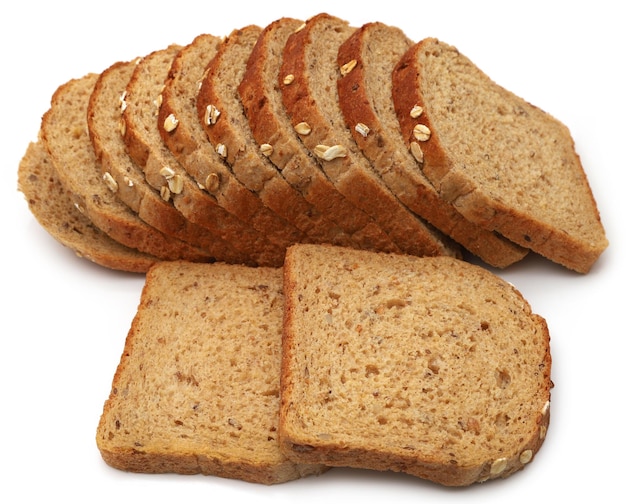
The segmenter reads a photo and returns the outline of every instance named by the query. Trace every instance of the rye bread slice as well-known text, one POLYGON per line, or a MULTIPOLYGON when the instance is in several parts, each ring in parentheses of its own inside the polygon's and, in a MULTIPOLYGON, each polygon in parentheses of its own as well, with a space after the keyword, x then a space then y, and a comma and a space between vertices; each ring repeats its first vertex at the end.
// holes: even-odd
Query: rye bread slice
POLYGON ((126 246, 163 259, 207 260, 206 254, 184 242, 163 233, 145 223, 126 205, 121 201, 105 182, 89 137, 87 122, 87 110, 89 98, 100 74, 91 73, 79 78, 73 79, 61 85, 52 96, 50 109, 43 116, 40 130, 41 138, 52 161, 59 178, 71 194, 74 202, 94 224, 115 240, 126 246))
POLYGON ((288 37, 302 25, 302 20, 283 17, 267 25, 260 34, 248 59, 245 73, 240 82, 238 91, 250 129, 251 134, 264 153, 280 171, 285 180, 301 193, 306 200, 329 218, 349 235, 353 244, 357 248, 385 251, 399 251, 398 247, 370 216, 352 204, 340 193, 324 173, 316 160, 303 145, 298 138, 285 111, 278 82, 278 77, 282 61, 283 50, 288 37))
MULTIPOLYGON (((385 183, 407 207, 491 266, 505 268, 527 256, 527 250, 467 219, 450 204, 441 198, 434 187, 421 171, 420 162, 409 150, 404 142, 394 107, 392 95, 392 71, 401 57, 414 43, 397 27, 378 22, 366 24, 355 31, 339 48, 337 63, 343 68, 353 68, 338 79, 339 104, 355 141, 385 183)), ((421 159, 420 154, 416 151, 417 157, 421 159)))
POLYGON ((285 46, 279 78, 284 105, 293 126, 299 132, 299 138, 312 154, 318 157, 323 170, 339 191, 355 205, 370 215, 403 252, 418 255, 459 255, 458 246, 427 224, 403 205, 373 170, 368 160, 363 156, 346 126, 338 103, 337 86, 340 70, 337 64, 337 52, 340 46, 355 30, 346 21, 324 13, 310 18, 302 28, 290 36, 285 46))
POLYGON ((393 90, 395 107, 406 145, 418 142, 424 157, 422 170, 445 200, 449 202, 468 219, 489 230, 494 230, 512 241, 572 270, 587 273, 608 244, 597 206, 568 128, 552 116, 498 85, 456 48, 434 38, 429 38, 419 42, 406 52, 393 72, 393 90), (414 140, 413 131, 417 123, 431 130, 430 138, 425 141, 414 140), (417 105, 423 108, 420 117, 412 117, 411 111, 417 105))
POLYGON ((56 240, 80 257, 106 268, 133 273, 144 273, 153 265, 159 261, 159 259, 122 245, 97 228, 90 219, 80 212, 73 202, 71 194, 59 180, 53 165, 44 146, 39 141, 30 143, 18 166, 18 188, 23 194, 28 204, 29 209, 40 225, 56 240))
POLYGON ((191 244, 206 252, 207 257, 226 262, 244 263, 250 259, 243 254, 238 252, 228 243, 217 237, 206 228, 195 224, 184 217, 173 205, 171 201, 165 201, 156 189, 148 184, 142 170, 128 154, 120 129, 122 96, 138 61, 116 62, 100 74, 90 98, 87 113, 87 120, 90 137, 103 174, 120 199, 130 207, 142 220, 161 231, 191 244))

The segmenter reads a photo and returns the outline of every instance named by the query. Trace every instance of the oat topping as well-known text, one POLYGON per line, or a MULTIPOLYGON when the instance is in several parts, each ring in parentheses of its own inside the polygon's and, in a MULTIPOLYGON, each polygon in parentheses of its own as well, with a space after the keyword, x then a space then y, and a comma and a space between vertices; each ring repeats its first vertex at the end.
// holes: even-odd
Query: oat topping
POLYGON ((414 127, 413 132, 413 134, 415 138, 419 141, 426 141, 430 138, 431 134, 430 130, 426 125, 422 124, 418 124, 414 127))
POLYGON ((165 166, 159 171, 160 175, 167 179, 173 178, 175 174, 176 175, 175 171, 170 167, 169 166, 165 166))
POLYGON ((287 85, 291 84, 294 80, 295 78, 293 74, 289 74, 284 78, 283 82, 286 86, 287 85))
POLYGON ((120 103, 120 110, 122 114, 126 109, 127 107, 126 97, 128 91, 124 90, 119 99, 120 103))
POLYGON ((221 113, 215 105, 209 104, 206 108, 204 120, 207 125, 212 125, 216 123, 221 113))
POLYGON ((268 157, 272 155, 273 151, 273 146, 267 143, 265 143, 260 145, 260 150, 262 154, 268 157))
POLYGON ((418 163, 423 163, 424 161, 424 155, 422 150, 418 142, 411 142, 410 145, 410 151, 418 163))
POLYGON ((416 104, 417 105, 414 105, 410 112, 410 117, 412 118, 416 118, 420 116, 423 112, 423 108, 420 106, 416 104))
POLYGON ((170 199, 171 193, 167 185, 165 185, 160 188, 160 194, 161 198, 165 201, 169 201, 170 199))
POLYGON ((135 186, 134 185, 134 182, 128 176, 124 176, 123 180, 126 186, 131 187, 135 186))
POLYGON ((121 135, 124 136, 126 132, 126 122, 122 117, 119 122, 118 127, 119 130, 121 135))
POLYGON ((224 158, 228 157, 227 156, 227 148, 225 144, 219 143, 216 147, 215 149, 218 154, 219 155, 224 158))
POLYGON ((501 458, 494 460, 494 461, 491 466, 490 473, 493 476, 497 475, 503 472, 505 469, 507 465, 507 459, 505 458, 501 458))
POLYGON ((357 123, 355 127, 355 131, 362 135, 363 137, 367 137, 368 134, 370 130, 368 126, 364 124, 359 122, 360 123, 357 123))
POLYGON ((317 145, 314 149, 315 155, 326 161, 330 161, 337 158, 347 156, 347 150, 344 146, 340 145, 327 146, 325 145, 317 145))
POLYGON ((109 189, 113 192, 117 192, 118 188, 118 184, 116 180, 114 178, 109 172, 105 172, 103 175, 103 180, 109 189))
POLYGON ((340 72, 342 76, 344 76, 351 72, 356 66, 358 62, 354 59, 353 59, 340 67, 340 72))
POLYGON ((220 181, 219 176, 217 173, 211 173, 206 177, 205 184, 206 190, 210 192, 214 192, 218 189, 220 181))
POLYGON ((174 114, 169 114, 166 118, 163 125, 165 131, 167 132, 171 132, 175 130, 178 125, 179 121, 175 116, 174 114))
POLYGON ((532 450, 528 449, 528 450, 523 451, 520 455, 519 459, 520 463, 524 464, 524 465, 530 462, 532 458, 533 454, 532 450))
POLYGON ((182 175, 177 174, 172 177, 167 179, 168 187, 172 194, 179 194, 182 192, 184 185, 182 175))
POLYGON ((301 122, 296 125, 295 126, 295 130, 298 134, 303 135, 307 135, 311 133, 311 129, 310 125, 306 122, 301 122))

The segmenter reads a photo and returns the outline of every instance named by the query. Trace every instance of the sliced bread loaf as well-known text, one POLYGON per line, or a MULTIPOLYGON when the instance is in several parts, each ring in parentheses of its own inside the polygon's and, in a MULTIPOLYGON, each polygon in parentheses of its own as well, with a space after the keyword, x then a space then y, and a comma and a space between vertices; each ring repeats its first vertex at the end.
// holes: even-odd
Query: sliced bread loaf
POLYGON ((337 62, 337 53, 340 46, 355 30, 344 20, 323 13, 310 18, 302 28, 291 35, 285 46, 279 79, 284 105, 295 130, 300 132, 299 137, 312 154, 317 156, 325 173, 343 195, 356 206, 370 215, 381 228, 385 230, 403 252, 419 255, 458 255, 458 250, 456 246, 410 211, 397 199, 373 170, 367 159, 363 156, 346 125, 338 102, 337 83, 340 72, 337 62))
POLYGON ((367 24, 356 30, 339 48, 337 61, 340 66, 347 69, 338 80, 338 93, 340 106, 354 139, 385 183, 406 206, 464 247, 470 252, 492 266, 504 268, 522 259, 527 254, 527 250, 468 220, 449 203, 442 199, 420 169, 421 155, 415 147, 413 156, 407 148, 401 133, 392 98, 392 71, 402 55, 414 44, 399 28, 379 22, 367 24))
POLYGON ((250 129, 238 91, 238 87, 242 81, 250 55, 262 31, 257 25, 251 25, 231 32, 207 67, 205 76, 197 98, 197 107, 205 119, 202 124, 211 143, 226 161, 240 182, 259 197, 264 204, 301 233, 297 240, 348 246, 353 245, 350 235, 303 197, 302 193, 289 184, 278 169, 266 156, 267 146, 264 151, 256 141, 250 129), (214 112, 207 114, 207 109, 214 112))
POLYGON ((596 204, 569 131, 566 127, 550 115, 496 84, 455 48, 434 38, 428 38, 416 44, 406 52, 393 72, 393 90, 395 107, 406 145, 418 143, 423 154, 423 171, 444 198, 468 219, 573 270, 583 273, 587 272, 608 244, 596 204), (428 140, 416 139, 413 132, 416 126, 432 132, 428 140), (413 117, 412 111, 417 104, 423 111, 419 117, 413 117))
POLYGON ((156 189, 147 183, 142 170, 132 159, 128 153, 120 131, 121 117, 121 99, 138 61, 116 62, 100 74, 90 98, 87 113, 87 120, 90 137, 104 176, 119 198, 131 208, 142 220, 163 232, 187 242, 206 252, 207 256, 226 262, 244 263, 250 259, 204 227, 196 225, 184 217, 173 205, 171 201, 165 201, 156 189))
POLYGON ((544 440, 548 424, 551 387, 551 359, 548 328, 543 318, 533 313, 528 303, 513 286, 481 267, 449 257, 418 257, 376 253, 328 246, 300 245, 289 248, 284 265, 285 314, 279 437, 284 454, 300 462, 406 472, 448 486, 462 486, 489 479, 509 476, 533 460, 544 440))
POLYGON ((280 171, 285 180, 303 195, 305 199, 347 233, 356 248, 372 249, 382 251, 399 251, 397 247, 385 232, 363 211, 350 203, 336 188, 324 173, 316 160, 299 140, 284 109, 278 81, 284 47, 288 37, 302 25, 302 21, 291 18, 281 18, 266 26, 260 34, 248 59, 245 73, 240 82, 238 91, 248 122, 252 136, 263 152, 280 171))
POLYGON ((18 188, 23 194, 33 215, 42 227, 55 239, 81 257, 106 268, 135 273, 144 273, 159 260, 136 250, 125 247, 104 233, 79 211, 72 201, 72 196, 59 180, 45 148, 41 142, 31 142, 28 147, 18 166, 18 188))
POLYGON ((113 467, 129 471, 152 473, 206 474, 268 484, 283 482, 323 471, 323 466, 292 463, 280 452, 277 436, 278 425, 283 295, 281 270, 220 264, 199 264, 168 262, 157 265, 148 272, 138 309, 127 337, 123 353, 97 429, 97 444, 104 460, 113 467))
POLYGON ((80 78, 73 79, 62 85, 56 90, 51 100, 51 107, 43 116, 41 128, 41 137, 60 180, 72 195, 73 201, 97 227, 122 244, 162 259, 183 259, 203 261, 207 260, 206 254, 182 241, 162 233, 142 220, 112 192, 104 180, 89 137, 87 122, 87 110, 89 98, 100 75, 93 73, 80 78))
MULTIPOLYGON (((132 158, 142 169, 149 184, 158 190, 165 200, 171 200, 176 208, 190 221, 207 229, 259 264, 277 266, 282 264, 285 247, 268 241, 251 223, 258 214, 258 197, 250 201, 240 199, 218 199, 198 185, 198 181, 187 172, 187 165, 183 166, 162 139, 158 125, 158 116, 165 82, 173 61, 183 48, 174 45, 167 48, 155 51, 145 56, 138 62, 126 88, 123 114, 125 143, 132 158), (226 201, 230 206, 222 205, 226 201)), ((191 90, 196 90, 195 83, 191 90)), ((182 120, 179 125, 182 131, 182 120)))

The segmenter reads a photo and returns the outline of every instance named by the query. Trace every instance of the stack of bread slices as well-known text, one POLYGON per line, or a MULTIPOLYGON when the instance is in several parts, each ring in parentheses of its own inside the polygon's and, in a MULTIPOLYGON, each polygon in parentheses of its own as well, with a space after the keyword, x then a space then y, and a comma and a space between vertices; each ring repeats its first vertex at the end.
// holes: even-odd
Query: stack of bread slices
POLYGON ((85 257, 112 269, 141 272, 161 260, 180 260, 280 267, 288 247, 297 243, 323 243, 356 249, 422 256, 476 257, 491 267, 504 268, 523 259, 530 250, 579 273, 587 273, 608 244, 595 201, 568 129, 553 117, 494 83, 456 49, 432 37, 415 43, 398 28, 374 22, 358 27, 326 13, 305 21, 283 17, 265 27, 247 26, 235 29, 226 37, 201 34, 185 46, 173 45, 65 83, 53 95, 50 109, 44 114, 38 141, 30 144, 19 168, 19 184, 35 217, 55 238, 85 257), (75 220, 94 231, 77 237, 75 220), (52 190, 55 201, 41 197, 52 190))

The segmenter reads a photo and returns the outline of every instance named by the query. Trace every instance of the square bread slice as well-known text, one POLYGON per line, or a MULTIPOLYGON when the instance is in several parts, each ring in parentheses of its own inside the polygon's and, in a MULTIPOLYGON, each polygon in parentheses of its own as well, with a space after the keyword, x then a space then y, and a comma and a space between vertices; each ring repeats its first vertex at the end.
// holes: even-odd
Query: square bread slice
POLYGON ((281 269, 251 268, 239 265, 163 262, 151 268, 147 275, 138 310, 127 337, 123 353, 97 429, 97 444, 103 458, 112 467, 133 472, 194 474, 199 473, 268 484, 283 482, 323 471, 323 466, 292 463, 280 452, 277 438, 283 302, 281 269))
POLYGON ((552 382, 549 333, 545 320, 532 312, 528 303, 513 286, 484 268, 446 256, 423 258, 311 245, 297 245, 288 250, 284 267, 285 312, 279 437, 284 454, 299 462, 404 472, 447 486, 464 486, 481 481, 509 476, 533 460, 547 433, 552 382))

